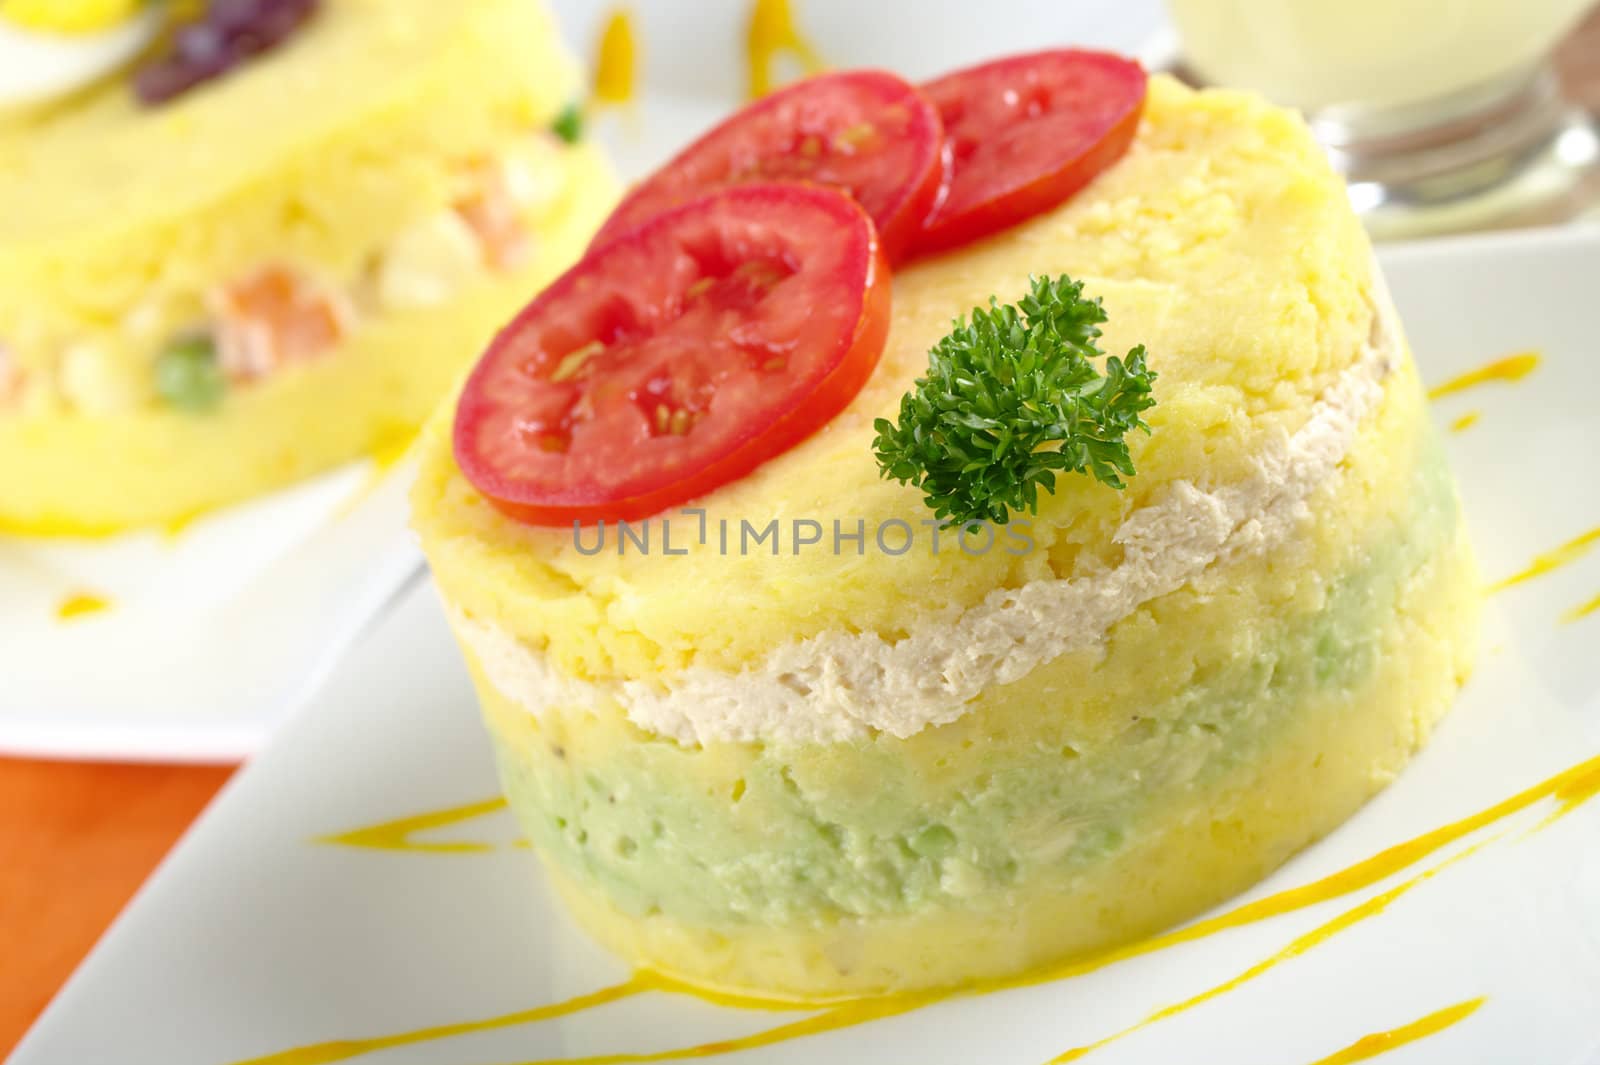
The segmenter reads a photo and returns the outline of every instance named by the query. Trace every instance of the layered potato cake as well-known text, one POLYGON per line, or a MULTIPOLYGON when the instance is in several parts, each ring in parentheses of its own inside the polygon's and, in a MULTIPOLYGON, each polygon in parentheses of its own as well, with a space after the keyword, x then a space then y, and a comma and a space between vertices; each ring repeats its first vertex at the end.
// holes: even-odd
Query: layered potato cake
POLYGON ((0 119, 0 470, 0 529, 25 533, 95 534, 179 519, 262 492, 401 439, 415 430, 496 325, 579 253, 616 192, 603 160, 560 117, 582 94, 578 70, 539 0, 326 0, 283 45, 167 100, 140 99, 132 72, 120 72, 66 99, 0 119))
POLYGON ((1299 119, 1241 93, 1192 90, 1154 77, 1132 147, 1070 201, 988 239, 897 270, 888 338, 874 375, 845 410, 810 438, 667 519, 676 555, 629 542, 520 523, 493 506, 460 473, 444 417, 426 434, 414 518, 477 685, 511 803, 551 877, 586 927, 632 962, 706 985, 815 998, 951 985, 1002 976, 1157 931, 1237 893, 1339 823, 1394 777, 1448 706, 1473 657, 1479 590, 1455 492, 1399 322, 1343 188, 1299 119), (990 550, 960 549, 953 530, 937 552, 918 491, 882 478, 872 456, 875 418, 891 415, 958 314, 1028 291, 1030 276, 1065 273, 1105 301, 1107 349, 1144 345, 1156 377, 1149 435, 1128 438, 1138 473, 1120 493, 1085 478, 1065 479, 990 550), (780 520, 778 546, 721 550, 718 529, 780 520), (880 550, 875 531, 897 521, 915 532, 912 550, 880 550), (801 550, 789 533, 796 518, 819 522, 823 544, 801 550))

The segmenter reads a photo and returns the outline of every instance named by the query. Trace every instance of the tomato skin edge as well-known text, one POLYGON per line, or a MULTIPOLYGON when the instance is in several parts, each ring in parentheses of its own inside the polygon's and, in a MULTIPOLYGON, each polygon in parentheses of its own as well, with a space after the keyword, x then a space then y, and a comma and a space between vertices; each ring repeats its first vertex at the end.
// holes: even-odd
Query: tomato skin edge
MULTIPOLYGON (((803 404, 783 414, 767 428, 689 476, 631 497, 601 501, 548 504, 514 502, 480 486, 476 478, 468 478, 494 509, 523 524, 541 527, 560 527, 597 521, 637 521, 703 496, 746 475, 821 430, 849 405, 871 376, 881 358, 888 332, 892 294, 892 271, 876 229, 867 213, 847 193, 826 189, 858 214, 866 237, 863 251, 867 258, 862 306, 843 358, 805 395, 803 404)), ((488 345, 489 352, 519 331, 524 321, 537 315, 544 300, 600 250, 596 247, 531 301, 488 345)), ((490 361, 485 357, 468 377, 460 393, 452 435, 457 467, 466 473, 461 451, 466 447, 463 425, 473 420, 463 414, 474 380, 490 361)), ((731 191, 731 187, 713 191, 700 199, 708 200, 731 191)), ((827 188, 788 182, 798 188, 827 188)), ((667 213, 693 208, 694 202, 667 213)), ((625 240, 637 229, 619 238, 625 240)))
MULTIPOLYGON (((1136 135, 1148 97, 1148 77, 1147 73, 1136 102, 1096 143, 1093 148, 1059 173, 1046 173, 990 202, 981 210, 972 210, 945 223, 937 219, 949 190, 948 184, 941 191, 941 202, 928 216, 922 230, 912 238, 906 260, 910 261, 954 250, 1004 232, 1065 203, 1124 155, 1136 135)), ((1058 49, 1001 58, 993 64, 1034 61, 1066 53, 1113 58, 1129 62, 1144 74, 1142 65, 1114 53, 1084 52, 1077 49, 1058 49)), ((960 76, 962 70, 935 80, 960 76)), ((980 64, 974 71, 992 64, 980 64)))
MULTIPOLYGON (((878 229, 878 237, 890 264, 900 263, 914 253, 914 246, 928 220, 937 212, 950 181, 952 162, 939 110, 923 97, 918 87, 889 70, 867 67, 810 77, 780 88, 711 127, 637 183, 627 189, 589 243, 585 255, 626 236, 652 221, 653 214, 622 225, 618 221, 638 194, 650 187, 659 177, 683 165, 718 140, 733 121, 752 111, 776 108, 789 96, 804 91, 815 78, 847 75, 884 76, 905 84, 922 104, 921 116, 930 126, 934 148, 932 163, 919 184, 908 189, 900 202, 892 227, 878 229)), ((663 213, 719 189, 742 184, 764 184, 769 182, 757 179, 731 182, 705 188, 697 195, 656 212, 663 213)), ((796 183, 806 183, 805 179, 789 178, 796 183)))
POLYGON ((1058 175, 1048 175, 1006 195, 1003 207, 993 211, 971 212, 957 220, 922 231, 911 243, 907 261, 960 249, 987 237, 999 235, 1062 204, 1091 183, 1124 153, 1134 138, 1140 119, 1140 111, 1133 111, 1116 125, 1080 162, 1089 165, 1075 166, 1064 180, 1058 175), (997 223, 990 220, 998 214, 1004 219, 997 223))
POLYGON ((935 160, 920 184, 908 193, 891 229, 879 232, 879 241, 887 261, 892 264, 903 264, 914 255, 915 245, 924 230, 927 220, 935 215, 942 203, 952 170, 952 156, 944 135, 942 123, 935 111, 932 118, 938 138, 935 160))
POLYGON ((545 527, 589 524, 596 521, 633 522, 661 514, 669 508, 694 501, 749 474, 770 459, 776 458, 827 426, 843 411, 869 380, 883 353, 889 325, 892 285, 889 262, 875 239, 868 293, 851 347, 865 343, 872 356, 860 360, 844 359, 813 393, 826 393, 820 420, 812 410, 791 412, 778 421, 771 430, 690 477, 645 494, 603 504, 547 506, 514 503, 486 496, 496 509, 523 524, 545 527))

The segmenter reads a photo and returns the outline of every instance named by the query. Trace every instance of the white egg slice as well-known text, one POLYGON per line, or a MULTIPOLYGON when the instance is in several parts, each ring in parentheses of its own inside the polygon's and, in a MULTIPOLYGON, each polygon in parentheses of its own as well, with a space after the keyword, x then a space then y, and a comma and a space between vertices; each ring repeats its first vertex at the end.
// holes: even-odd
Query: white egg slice
POLYGON ((138 15, 101 33, 84 35, 56 35, 30 31, 0 20, 0 110, 30 106, 73 92, 109 74, 131 61, 152 39, 161 25, 160 5, 148 5, 138 15))

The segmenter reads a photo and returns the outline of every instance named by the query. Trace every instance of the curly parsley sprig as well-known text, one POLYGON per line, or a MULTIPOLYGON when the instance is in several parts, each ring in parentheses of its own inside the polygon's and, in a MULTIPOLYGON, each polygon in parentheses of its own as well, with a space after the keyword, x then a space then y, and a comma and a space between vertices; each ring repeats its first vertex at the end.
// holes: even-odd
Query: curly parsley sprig
POLYGON ((931 349, 929 373, 902 400, 897 421, 877 419, 874 449, 883 476, 921 489, 936 516, 953 524, 1006 523, 1012 511, 1036 512, 1040 486, 1053 495, 1058 473, 1087 473, 1116 490, 1135 472, 1124 436, 1133 429, 1150 430, 1139 415, 1155 404, 1150 388, 1157 375, 1147 368, 1142 344, 1124 358, 1109 357, 1101 374, 1090 360, 1103 354, 1095 342, 1107 317, 1099 300, 1082 296, 1082 284, 1064 275, 1056 279, 1031 278, 1031 292, 1016 305, 1001 305, 991 297, 989 309, 976 308, 931 349))

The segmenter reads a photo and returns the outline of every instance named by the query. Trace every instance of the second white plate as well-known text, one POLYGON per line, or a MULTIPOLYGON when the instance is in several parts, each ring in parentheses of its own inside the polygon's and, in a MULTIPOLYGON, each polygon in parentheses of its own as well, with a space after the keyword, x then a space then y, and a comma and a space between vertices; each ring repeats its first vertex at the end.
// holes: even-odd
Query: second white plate
POLYGON ((421 556, 406 528, 409 465, 383 470, 365 461, 288 490, 217 514, 174 534, 151 532, 83 543, 0 539, 0 752, 11 755, 180 761, 236 761, 260 749, 277 725, 315 690, 352 641, 421 566, 421 556))

